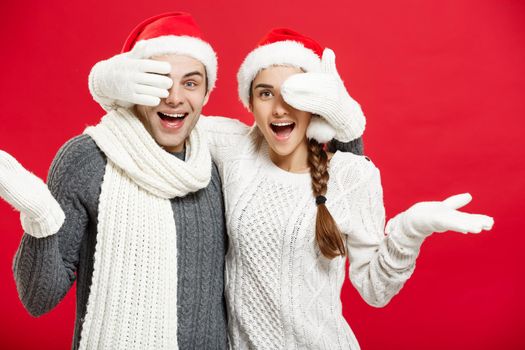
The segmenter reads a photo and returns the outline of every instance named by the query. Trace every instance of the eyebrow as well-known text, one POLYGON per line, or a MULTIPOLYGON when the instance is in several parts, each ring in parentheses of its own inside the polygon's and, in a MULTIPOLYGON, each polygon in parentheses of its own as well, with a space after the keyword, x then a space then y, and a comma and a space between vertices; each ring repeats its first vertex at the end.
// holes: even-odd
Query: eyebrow
POLYGON ((273 86, 272 85, 260 83, 261 84, 257 84, 254 88, 254 89, 261 88, 273 88, 273 86))
POLYGON ((183 78, 185 78, 195 75, 197 75, 201 77, 204 77, 202 73, 198 71, 192 71, 194 72, 190 72, 184 75, 183 78))

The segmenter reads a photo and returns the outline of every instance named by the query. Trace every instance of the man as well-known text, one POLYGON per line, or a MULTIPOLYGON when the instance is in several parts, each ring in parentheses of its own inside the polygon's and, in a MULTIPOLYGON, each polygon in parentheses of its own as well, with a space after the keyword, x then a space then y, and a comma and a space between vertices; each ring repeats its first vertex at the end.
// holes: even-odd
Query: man
MULTIPOLYGON (((50 169, 47 186, 27 171, 14 158, 0 151, 0 195, 21 212, 21 221, 25 232, 14 260, 14 272, 20 299, 31 314, 37 316, 52 310, 77 280, 77 309, 73 342, 73 349, 226 349, 227 333, 223 291, 223 276, 225 245, 224 214, 220 180, 203 135, 196 124, 216 81, 217 59, 212 47, 201 39, 200 31, 192 17, 184 13, 170 13, 153 17, 140 24, 129 36, 119 60, 130 59, 152 74, 128 77, 147 82, 132 93, 140 100, 144 94, 162 99, 155 107, 135 106, 127 109, 105 106, 112 109, 98 124, 66 143, 57 154, 50 169), (163 89, 156 89, 147 84, 153 79, 163 89)), ((104 91, 105 86, 99 86, 90 78, 94 91, 104 91)))

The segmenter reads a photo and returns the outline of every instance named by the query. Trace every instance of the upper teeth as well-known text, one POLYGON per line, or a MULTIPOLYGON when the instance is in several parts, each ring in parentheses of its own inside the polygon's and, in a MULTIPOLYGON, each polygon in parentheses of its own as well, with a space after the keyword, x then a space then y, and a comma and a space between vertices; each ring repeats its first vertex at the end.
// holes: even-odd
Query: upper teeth
POLYGON ((170 117, 175 118, 179 118, 184 117, 185 114, 177 114, 161 113, 163 114, 170 117))
POLYGON ((293 122, 283 122, 279 123, 275 122, 270 123, 275 126, 286 126, 294 124, 293 122))

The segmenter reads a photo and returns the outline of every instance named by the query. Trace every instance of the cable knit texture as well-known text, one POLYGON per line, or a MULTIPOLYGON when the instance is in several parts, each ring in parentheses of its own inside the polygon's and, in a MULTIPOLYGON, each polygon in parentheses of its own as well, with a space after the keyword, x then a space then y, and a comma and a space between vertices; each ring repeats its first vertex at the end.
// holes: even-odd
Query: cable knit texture
MULTIPOLYGON (((230 341, 234 349, 359 349, 358 343, 351 329, 343 317, 340 294, 345 275, 345 258, 326 259, 320 253, 315 241, 315 223, 316 207, 311 188, 310 173, 296 174, 287 172, 274 165, 269 158, 267 144, 256 127, 249 128, 238 122, 220 118, 205 118, 201 124, 209 132, 210 150, 219 167, 223 181, 228 230, 230 241, 226 262, 226 295, 228 304, 230 341)), ((413 272, 419 247, 400 249, 390 237, 384 235, 385 217, 379 171, 368 158, 348 153, 336 152, 330 161, 327 206, 345 237, 350 259, 349 278, 367 303, 377 307, 384 306, 400 289, 413 272)))
POLYGON ((135 202, 137 198, 149 192, 135 185, 124 200, 117 196, 115 203, 103 204, 113 191, 126 194, 122 187, 130 186, 131 179, 115 173, 120 169, 114 166, 108 173, 109 163, 89 136, 83 135, 67 143, 58 154, 50 170, 48 182, 50 190, 66 213, 66 221, 57 234, 43 239, 37 239, 25 234, 14 261, 14 271, 20 298, 28 310, 36 316, 51 310, 64 296, 77 278, 77 315, 73 348, 79 348, 79 334, 87 348, 158 349, 172 341, 168 348, 177 348, 184 349, 223 349, 227 346, 225 310, 223 297, 224 231, 220 182, 216 168, 212 168, 212 181, 202 190, 165 201, 168 207, 162 204, 162 213, 152 214, 150 219, 132 214, 136 210, 147 210, 152 200, 135 202), (168 237, 161 243, 148 236, 150 230, 160 230, 168 237), (108 216, 114 219, 112 236, 102 233, 103 222, 108 223, 108 216), (104 309, 102 327, 95 320, 96 309, 104 309), (116 177, 121 186, 106 186, 106 180, 113 183, 116 177), (101 257, 109 255, 113 259, 111 265, 101 257), (111 243, 121 246, 111 254, 111 243), (145 262, 152 255, 158 257, 155 261, 145 262), (101 285, 111 285, 104 294, 101 285), (158 252, 152 252, 154 244, 158 245, 158 252), (86 314, 87 298, 91 308, 86 314), (94 258, 98 263, 93 273, 94 258), (176 319, 176 323, 168 323, 168 319, 176 319), (179 266, 176 272, 168 267, 179 266), (104 176, 103 192, 100 187, 104 176))

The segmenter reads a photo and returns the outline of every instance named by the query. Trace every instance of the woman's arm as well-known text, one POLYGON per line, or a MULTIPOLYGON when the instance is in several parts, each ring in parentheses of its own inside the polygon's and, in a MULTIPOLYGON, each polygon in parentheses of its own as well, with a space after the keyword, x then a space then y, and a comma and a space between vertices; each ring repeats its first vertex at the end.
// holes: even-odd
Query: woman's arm
POLYGON ((363 179, 355 191, 356 195, 350 197, 353 202, 351 217, 352 221, 351 228, 347 235, 347 243, 350 262, 350 279, 365 300, 371 305, 379 307, 386 305, 399 291, 411 275, 415 267, 415 262, 423 241, 434 232, 456 231, 464 233, 478 233, 484 230, 490 230, 493 224, 493 219, 485 215, 464 213, 457 210, 470 201, 471 197, 467 194, 454 196, 439 202, 420 202, 391 219, 387 225, 387 235, 383 234, 385 217, 379 171, 369 160, 367 169, 364 173, 363 179))
POLYGON ((346 239, 348 255, 350 263, 349 278, 365 301, 372 306, 379 307, 385 306, 400 290, 411 275, 415 267, 415 262, 419 252, 419 246, 415 246, 411 249, 400 249, 394 240, 384 234, 385 220, 385 213, 383 203, 383 195, 379 171, 370 161, 363 160, 365 167, 365 174, 354 191, 355 195, 349 196, 349 200, 353 203, 350 207, 352 212, 350 216, 350 231, 346 239))

